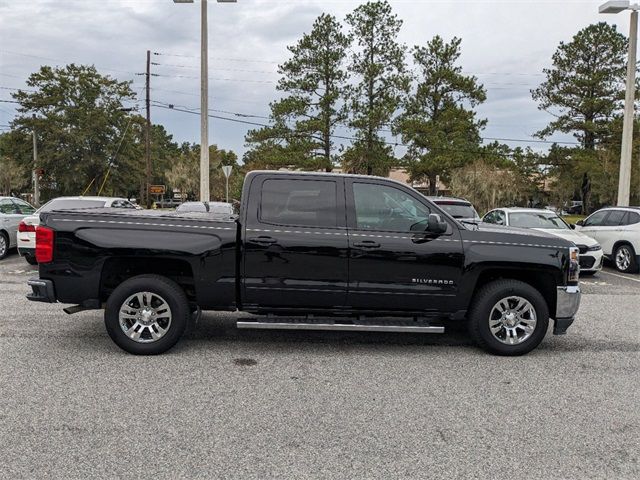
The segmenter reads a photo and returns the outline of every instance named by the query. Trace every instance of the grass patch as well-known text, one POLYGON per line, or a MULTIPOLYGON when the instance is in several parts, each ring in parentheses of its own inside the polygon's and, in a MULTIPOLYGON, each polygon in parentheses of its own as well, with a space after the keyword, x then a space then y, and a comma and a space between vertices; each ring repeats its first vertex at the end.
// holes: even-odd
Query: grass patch
POLYGON ((578 220, 582 220, 587 217, 583 215, 567 215, 562 217, 567 223, 571 224, 575 224, 578 220))

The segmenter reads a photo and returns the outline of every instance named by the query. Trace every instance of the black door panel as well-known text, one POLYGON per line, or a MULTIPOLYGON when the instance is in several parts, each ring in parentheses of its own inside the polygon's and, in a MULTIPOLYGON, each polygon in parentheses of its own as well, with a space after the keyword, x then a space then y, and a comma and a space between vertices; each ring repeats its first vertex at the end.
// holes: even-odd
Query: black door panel
POLYGON ((459 231, 455 225, 450 225, 445 234, 437 235, 423 231, 412 231, 412 228, 423 228, 429 213, 439 213, 412 189, 392 186, 387 183, 381 184, 373 180, 348 180, 346 186, 350 252, 349 261, 349 288, 347 303, 351 308, 367 310, 406 310, 419 311, 448 310, 454 305, 464 261, 464 256, 459 231), (390 228, 405 229, 391 232, 390 228))
POLYGON ((243 302, 247 305, 265 308, 273 307, 282 308, 339 308, 345 306, 348 274, 348 239, 345 222, 344 205, 344 186, 341 178, 300 177, 274 178, 266 174, 253 179, 244 234, 245 241, 244 246, 243 302))

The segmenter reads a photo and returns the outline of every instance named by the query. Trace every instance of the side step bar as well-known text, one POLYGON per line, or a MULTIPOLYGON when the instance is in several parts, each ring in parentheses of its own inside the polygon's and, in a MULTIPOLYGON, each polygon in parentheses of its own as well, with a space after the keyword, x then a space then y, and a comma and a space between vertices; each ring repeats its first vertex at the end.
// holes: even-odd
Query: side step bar
POLYGON ((399 325, 353 324, 329 323, 268 322, 246 321, 237 321, 237 328, 242 329, 271 329, 294 330, 316 330, 339 331, 400 332, 411 333, 409 332, 422 333, 444 333, 444 326, 416 325, 399 325))

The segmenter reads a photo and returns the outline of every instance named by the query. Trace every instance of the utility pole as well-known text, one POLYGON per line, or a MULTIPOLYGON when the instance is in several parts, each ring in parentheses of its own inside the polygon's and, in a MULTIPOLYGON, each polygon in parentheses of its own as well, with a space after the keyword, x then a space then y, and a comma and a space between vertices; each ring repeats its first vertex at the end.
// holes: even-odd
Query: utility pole
POLYGON ((146 197, 146 208, 151 209, 150 196, 149 192, 151 181, 151 163, 150 140, 151 129, 150 110, 150 58, 151 52, 147 49, 146 64, 146 81, 145 83, 146 97, 145 101, 146 105, 146 117, 145 140, 146 171, 146 187, 145 191, 146 197))
POLYGON ((631 164, 635 99, 635 85, 637 38, 639 4, 633 4, 628 0, 611 0, 599 6, 599 13, 610 14, 616 14, 626 10, 631 10, 628 50, 627 70, 625 96, 621 153, 618 190, 617 206, 629 206, 630 197, 631 164))
POLYGON ((617 206, 629 206, 630 200, 630 189, 632 154, 633 134, 635 90, 636 53, 637 45, 638 10, 631 11, 628 58, 626 84, 624 117, 619 178, 618 195, 617 206))
POLYGON ((209 160, 208 122, 208 35, 207 26, 208 22, 207 17, 207 0, 201 0, 201 144, 200 167, 200 201, 206 202, 210 202, 209 173, 209 160))
POLYGON ((37 141, 35 125, 36 116, 33 114, 32 118, 34 122, 32 133, 33 141, 33 188, 34 186, 33 202, 35 206, 40 206, 40 202, 39 199, 40 195, 39 188, 39 177, 38 160, 37 141))

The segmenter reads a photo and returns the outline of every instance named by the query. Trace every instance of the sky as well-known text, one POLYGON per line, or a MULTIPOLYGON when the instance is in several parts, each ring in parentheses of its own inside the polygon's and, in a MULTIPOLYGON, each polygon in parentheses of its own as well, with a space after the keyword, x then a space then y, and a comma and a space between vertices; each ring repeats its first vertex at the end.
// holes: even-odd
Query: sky
MULTIPOLYGON (((189 110, 199 110, 200 3, 176 4, 171 0, 0 0, 0 100, 8 100, 13 89, 25 87, 25 79, 42 65, 94 64, 99 71, 121 80, 132 80, 139 99, 136 103, 144 114, 144 73, 147 49, 152 52, 152 63, 151 96, 153 101, 189 110)), ((394 11, 404 23, 398 40, 408 46, 424 45, 436 34, 448 39, 462 37, 460 64, 465 72, 475 75, 487 90, 487 101, 478 108, 478 116, 489 121, 482 135, 488 142, 497 139, 511 146, 531 147, 539 151, 545 151, 550 144, 534 142, 533 134, 545 126, 553 117, 538 109, 529 92, 544 80, 543 68, 550 66, 552 55, 561 41, 569 41, 578 30, 598 21, 611 22, 627 36, 630 14, 604 15, 598 13, 599 0, 390 0, 394 11)), ((363 1, 349 0, 245 0, 224 4, 209 0, 209 106, 212 115, 264 124, 269 111, 268 103, 281 96, 276 90, 277 66, 288 58, 287 45, 295 44, 303 33, 309 32, 316 17, 326 11, 341 20, 363 1)), ((152 122, 163 124, 176 141, 200 142, 200 116, 154 106, 151 112, 152 122)), ((244 137, 250 125, 213 118, 210 122, 209 142, 234 151, 241 157, 246 149, 244 137)), ((15 113, 12 103, 0 102, 0 131, 5 130, 15 113)), ((571 136, 557 135, 547 140, 574 141, 571 136)), ((397 156, 403 155, 403 147, 393 147, 397 156)), ((349 136, 348 130, 338 130, 336 134, 349 136)), ((389 141, 401 143, 400 138, 387 137, 389 141)))

